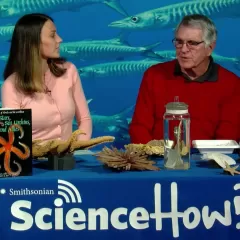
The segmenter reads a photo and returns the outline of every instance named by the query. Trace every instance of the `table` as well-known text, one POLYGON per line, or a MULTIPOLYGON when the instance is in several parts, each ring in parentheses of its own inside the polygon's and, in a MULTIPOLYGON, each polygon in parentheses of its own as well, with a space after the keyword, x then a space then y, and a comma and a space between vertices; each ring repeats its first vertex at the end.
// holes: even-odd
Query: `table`
MULTIPOLYGON (((210 168, 207 162, 200 159, 200 155, 192 155, 191 169, 186 171, 174 170, 161 170, 157 172, 148 171, 144 172, 123 172, 117 173, 103 167, 94 157, 89 155, 83 156, 76 155, 77 164, 76 169, 69 171, 51 171, 44 169, 47 165, 38 162, 34 162, 33 176, 0 179, 0 236, 0 240, 27 239, 74 239, 93 240, 102 239, 106 240, 149 239, 162 239, 166 240, 173 239, 233 239, 240 236, 240 176, 231 176, 223 174, 223 169, 210 168)), ((163 159, 156 159, 158 165, 162 167, 163 159)))

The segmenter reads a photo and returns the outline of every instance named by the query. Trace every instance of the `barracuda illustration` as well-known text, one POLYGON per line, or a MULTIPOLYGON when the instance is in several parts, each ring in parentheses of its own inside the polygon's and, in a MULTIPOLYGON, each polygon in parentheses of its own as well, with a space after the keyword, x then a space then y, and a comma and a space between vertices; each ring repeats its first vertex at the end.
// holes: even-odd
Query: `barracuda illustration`
POLYGON ((1 0, 0 3, 0 17, 3 18, 20 16, 28 13, 35 12, 48 13, 62 11, 70 11, 74 12, 78 11, 81 7, 83 7, 87 5, 98 4, 104 4, 118 12, 123 15, 127 16, 127 14, 123 8, 120 4, 118 0, 24 0, 1 0))
POLYGON ((88 99, 87 101, 88 105, 93 99, 88 99))
POLYGON ((129 124, 130 124, 132 120, 132 118, 127 118, 128 125, 129 124))
POLYGON ((78 70, 81 77, 82 78, 91 78, 110 77, 114 77, 127 76, 131 74, 143 73, 146 69, 155 64, 159 63, 159 61, 150 59, 143 59, 145 60, 127 61, 111 62, 107 63, 97 64, 80 68, 78 70))
POLYGON ((161 41, 144 47, 134 47, 129 45, 122 37, 117 38, 106 40, 94 40, 82 41, 63 43, 60 46, 60 55, 67 58, 75 58, 83 60, 95 60, 102 59, 100 60, 114 59, 121 60, 127 57, 138 55, 144 55, 145 57, 149 57, 158 58, 158 56, 151 50, 161 44, 161 41))
POLYGON ((212 56, 216 62, 221 63, 230 63, 234 64, 237 69, 240 70, 240 58, 232 57, 228 57, 219 55, 215 53, 213 53, 212 56))
POLYGON ((7 41, 11 39, 13 31, 14 31, 14 27, 16 26, 13 25, 7 25, 3 26, 0 26, 0 41, 7 41))
POLYGON ((8 57, 8 55, 0 55, 0 61, 7 61, 8 57))
MULTIPOLYGON (((232 57, 230 57, 222 56, 216 53, 212 53, 212 58, 213 56, 214 61, 220 64, 223 63, 227 63, 234 64, 235 67, 239 70, 240 70, 240 58, 232 57)), ((165 61, 170 60, 172 60, 176 58, 176 52, 173 50, 165 50, 161 51, 156 51, 155 54, 156 54, 160 57, 159 58, 165 61)))
MULTIPOLYGON (((117 134, 122 138, 126 138, 127 135, 128 137, 128 121, 129 115, 131 116, 133 110, 135 106, 136 105, 132 105, 132 106, 126 108, 122 111, 116 114, 107 116, 108 115, 105 115, 91 114, 91 116, 93 124, 93 130, 99 132, 104 132, 113 134, 117 134)), ((73 123, 73 127, 75 130, 78 126, 75 118, 74 117, 73 123)))
POLYGON ((176 51, 174 50, 162 50, 160 51, 156 51, 156 54, 160 56, 158 57, 161 58, 164 60, 172 60, 176 58, 176 51))
POLYGON ((139 31, 143 30, 152 29, 169 28, 176 27, 183 17, 189 14, 194 14, 196 13, 203 14, 212 18, 234 18, 240 16, 240 0, 192 0, 194 1, 180 2, 182 3, 173 4, 155 9, 143 12, 127 18, 117 21, 115 21, 109 24, 110 27, 114 27, 134 31, 139 31))

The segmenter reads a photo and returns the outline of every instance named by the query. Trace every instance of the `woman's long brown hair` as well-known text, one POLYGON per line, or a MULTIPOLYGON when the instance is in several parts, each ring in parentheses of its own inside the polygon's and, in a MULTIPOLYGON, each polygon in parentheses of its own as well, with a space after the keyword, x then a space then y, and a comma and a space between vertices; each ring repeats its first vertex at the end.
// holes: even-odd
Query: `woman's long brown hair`
MULTIPOLYGON (((42 59, 40 53, 40 48, 41 38, 40 40, 41 31, 46 21, 51 20, 53 23, 53 19, 45 14, 34 13, 25 15, 18 20, 15 26, 11 41, 10 51, 7 63, 4 72, 4 80, 14 73, 16 77, 15 85, 17 90, 23 92, 24 94, 31 95, 37 92, 42 92, 44 91, 42 71, 42 59)), ((61 66, 66 60, 62 58, 56 58, 47 60, 49 68, 53 75, 60 77, 67 71, 61 66)))

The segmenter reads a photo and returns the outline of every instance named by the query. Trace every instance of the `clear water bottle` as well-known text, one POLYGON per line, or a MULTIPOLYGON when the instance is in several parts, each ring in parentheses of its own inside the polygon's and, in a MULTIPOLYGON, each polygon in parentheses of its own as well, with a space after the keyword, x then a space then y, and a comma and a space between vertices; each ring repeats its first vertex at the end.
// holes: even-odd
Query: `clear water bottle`
POLYGON ((175 97, 175 101, 170 103, 166 104, 166 111, 163 117, 163 121, 164 145, 164 165, 165 169, 181 169, 185 170, 190 168, 190 150, 191 146, 190 139, 190 115, 188 111, 188 105, 184 103, 179 101, 178 97, 175 97))

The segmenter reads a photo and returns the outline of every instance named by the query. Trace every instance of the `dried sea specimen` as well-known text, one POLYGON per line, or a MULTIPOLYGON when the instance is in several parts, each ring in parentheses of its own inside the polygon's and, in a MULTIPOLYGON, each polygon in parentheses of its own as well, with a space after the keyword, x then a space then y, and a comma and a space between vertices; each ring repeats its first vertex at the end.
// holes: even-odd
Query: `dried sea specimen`
POLYGON ((133 151, 133 149, 137 152, 142 153, 140 154, 153 155, 163 155, 164 153, 164 141, 162 140, 152 140, 145 144, 130 144, 123 146, 127 149, 131 148, 133 151))
POLYGON ((85 141, 81 140, 77 140, 78 135, 81 134, 86 134, 81 130, 77 130, 72 133, 72 134, 67 141, 56 139, 45 141, 44 141, 40 139, 34 140, 32 146, 32 152, 33 158, 41 158, 46 157, 50 155, 57 155, 62 156, 66 154, 72 153, 77 150, 82 150, 89 149, 100 144, 106 143, 109 142, 113 142, 116 138, 112 136, 103 136, 95 138, 85 141))
POLYGON ((156 171, 161 170, 156 166, 154 166, 155 162, 148 159, 148 155, 147 155, 140 151, 136 151, 136 147, 127 146, 129 147, 125 150, 119 150, 116 148, 112 147, 112 149, 108 148, 109 147, 104 147, 100 153, 94 154, 95 157, 105 165, 110 168, 112 168, 116 170, 122 171, 139 170, 143 171, 144 170, 151 170, 156 171))
POLYGON ((224 172, 225 172, 232 175, 233 177, 234 175, 235 174, 240 175, 240 171, 237 171, 237 168, 240 166, 238 165, 231 168, 227 162, 225 163, 226 165, 225 169, 224 167, 224 172))

